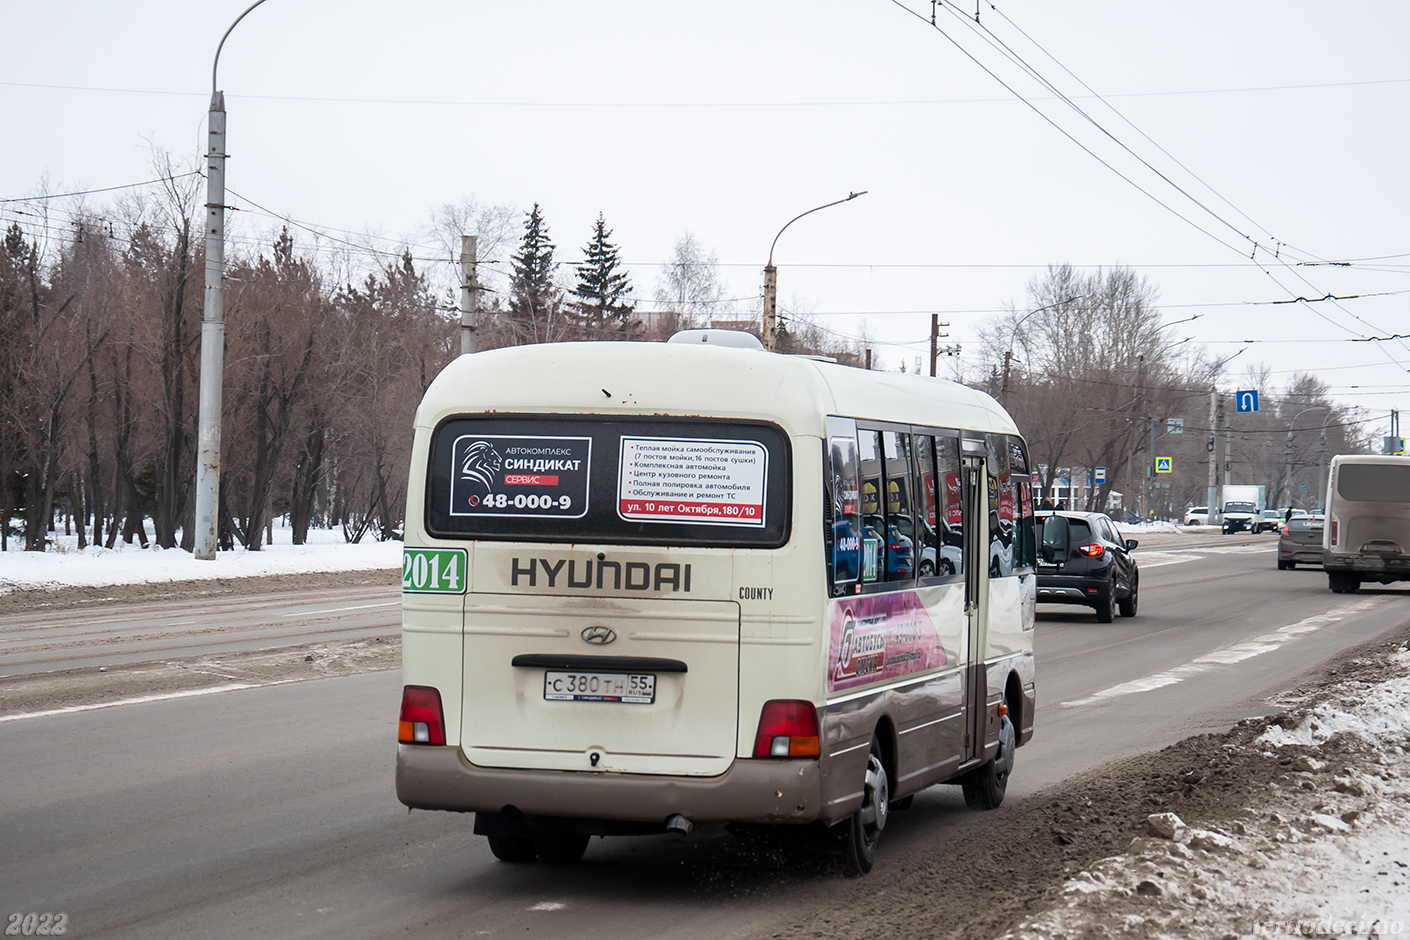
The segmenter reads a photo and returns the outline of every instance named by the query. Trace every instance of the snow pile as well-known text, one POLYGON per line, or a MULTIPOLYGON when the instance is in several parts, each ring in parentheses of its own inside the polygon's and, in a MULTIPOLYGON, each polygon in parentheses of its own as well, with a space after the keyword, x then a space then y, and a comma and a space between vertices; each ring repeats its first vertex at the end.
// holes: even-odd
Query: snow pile
POLYGON ((1154 521, 1130 524, 1117 521, 1117 527, 1124 534, 1128 532, 1143 533, 1184 533, 1188 528, 1171 521, 1154 521))
POLYGON ((181 549, 147 548, 118 542, 112 550, 94 546, 78 550, 75 536, 59 536, 57 547, 45 552, 8 551, 0 554, 0 596, 19 590, 50 590, 70 586, 105 586, 123 584, 218 579, 314 572, 395 570, 401 562, 401 541, 347 543, 339 530, 314 530, 309 532, 309 544, 293 546, 290 528, 274 528, 274 542, 256 553, 242 549, 218 553, 214 561, 200 561, 181 549))
MULTIPOLYGON (((1146 833, 1134 839, 1124 853, 1106 858, 1077 873, 1051 895, 1049 908, 1024 920, 1002 940, 1057 940, 1061 938, 1209 938, 1336 936, 1377 937, 1410 936, 1410 756, 1404 748, 1410 741, 1410 677, 1377 684, 1343 683, 1291 728, 1272 726, 1252 743, 1287 772, 1266 782, 1272 797, 1220 826, 1191 826, 1172 812, 1148 816, 1146 833)), ((1410 668, 1410 655, 1401 650, 1397 665, 1410 668)))

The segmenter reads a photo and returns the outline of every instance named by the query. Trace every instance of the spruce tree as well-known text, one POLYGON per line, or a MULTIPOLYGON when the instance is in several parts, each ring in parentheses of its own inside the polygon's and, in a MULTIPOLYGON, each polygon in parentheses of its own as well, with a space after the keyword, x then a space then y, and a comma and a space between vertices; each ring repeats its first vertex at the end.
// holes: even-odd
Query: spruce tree
POLYGON ((535 203, 525 222, 525 233, 518 253, 511 256, 512 265, 509 304, 509 314, 517 336, 521 342, 547 342, 562 338, 563 330, 560 292, 552 280, 557 267, 553 255, 555 246, 550 240, 539 205, 535 203))
POLYGON ((611 339, 613 333, 630 333, 634 306, 624 300, 631 291, 630 276, 622 269, 617 247, 610 242, 611 230, 606 229, 604 217, 600 214, 595 224, 593 235, 584 250, 585 261, 577 266, 578 282, 571 292, 577 299, 573 304, 586 340, 611 339))

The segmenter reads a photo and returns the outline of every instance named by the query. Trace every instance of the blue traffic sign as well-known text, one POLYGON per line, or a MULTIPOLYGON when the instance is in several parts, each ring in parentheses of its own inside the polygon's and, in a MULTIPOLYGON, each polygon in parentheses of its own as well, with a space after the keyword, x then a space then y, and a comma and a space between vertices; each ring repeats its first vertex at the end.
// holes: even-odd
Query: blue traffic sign
POLYGON ((1170 457, 1156 457, 1155 473, 1169 473, 1173 472, 1173 459, 1170 457))
POLYGON ((1238 412, 1242 413, 1259 411, 1259 394, 1257 390, 1241 390, 1236 392, 1236 407, 1238 412))

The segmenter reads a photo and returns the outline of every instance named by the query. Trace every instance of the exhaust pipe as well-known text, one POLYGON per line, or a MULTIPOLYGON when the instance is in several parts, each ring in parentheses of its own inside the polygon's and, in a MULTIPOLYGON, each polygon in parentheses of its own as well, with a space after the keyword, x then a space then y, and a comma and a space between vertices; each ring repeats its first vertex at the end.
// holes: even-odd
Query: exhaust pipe
POLYGON ((683 815, 676 814, 669 817, 666 821, 666 827, 668 832, 683 835, 689 834, 693 829, 693 823, 683 815))

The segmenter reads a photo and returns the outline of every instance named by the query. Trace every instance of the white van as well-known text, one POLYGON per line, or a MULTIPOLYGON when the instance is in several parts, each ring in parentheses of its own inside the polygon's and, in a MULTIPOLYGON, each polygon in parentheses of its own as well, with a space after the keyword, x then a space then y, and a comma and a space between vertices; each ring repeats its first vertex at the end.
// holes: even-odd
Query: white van
POLYGON ((1030 475, 1026 446, 1009 416, 989 396, 947 381, 868 371, 768 352, 739 334, 692 330, 665 344, 613 342, 524 346, 461 356, 436 377, 417 412, 405 534, 402 704, 396 777, 397 796, 412 808, 473 812, 496 857, 508 861, 576 861, 593 835, 679 833, 713 822, 833 827, 849 871, 869 871, 890 813, 932 783, 960 784, 971 806, 998 807, 1018 748, 1032 736, 1035 697, 1032 633, 1036 598, 1030 475))
POLYGON ((1390 583, 1410 579, 1410 457, 1385 455, 1339 455, 1332 458, 1327 494, 1323 549, 1323 566, 1328 574, 1330 590, 1339 593, 1354 593, 1362 582, 1390 583))

